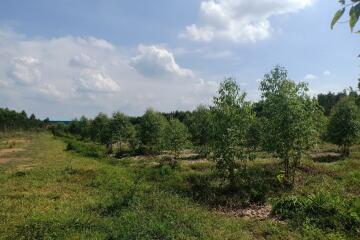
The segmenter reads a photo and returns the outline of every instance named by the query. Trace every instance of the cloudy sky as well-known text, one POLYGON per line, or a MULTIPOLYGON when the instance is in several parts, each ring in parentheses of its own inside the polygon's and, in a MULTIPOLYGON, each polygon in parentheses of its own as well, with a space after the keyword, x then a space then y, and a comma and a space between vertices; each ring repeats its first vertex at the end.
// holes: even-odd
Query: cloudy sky
POLYGON ((34 113, 41 118, 48 117, 52 119, 65 120, 84 115, 91 117, 100 112, 111 113, 118 110, 131 115, 140 115, 148 106, 163 111, 192 109, 199 104, 209 104, 218 87, 218 83, 226 77, 235 77, 243 90, 247 92, 249 101, 259 99, 258 82, 276 63, 285 66, 292 80, 309 82, 312 94, 330 91, 339 91, 350 86, 356 86, 359 72, 359 36, 350 33, 347 25, 338 25, 332 32, 329 27, 332 16, 339 7, 336 0, 147 0, 140 1, 122 0, 60 0, 56 1, 42 0, 2 0, 0 12, 0 106, 34 113))

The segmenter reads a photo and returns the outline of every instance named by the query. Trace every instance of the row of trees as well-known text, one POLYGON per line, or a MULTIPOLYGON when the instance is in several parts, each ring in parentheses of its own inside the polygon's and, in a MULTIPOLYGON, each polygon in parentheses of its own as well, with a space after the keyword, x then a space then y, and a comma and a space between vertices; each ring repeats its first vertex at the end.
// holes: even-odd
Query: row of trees
POLYGON ((359 109, 355 102, 358 95, 344 94, 329 112, 329 118, 324 113, 324 109, 315 98, 311 98, 308 94, 308 86, 304 83, 297 83, 288 79, 287 72, 284 68, 277 66, 269 73, 265 75, 260 85, 261 95, 261 100, 255 104, 246 100, 246 93, 242 91, 234 79, 225 79, 220 85, 218 95, 214 97, 212 106, 199 106, 194 112, 177 112, 170 114, 163 114, 150 109, 141 117, 133 118, 117 112, 111 117, 101 113, 91 120, 84 117, 71 122, 66 131, 83 139, 89 139, 106 145, 111 153, 115 145, 118 152, 122 153, 129 150, 134 153, 151 154, 158 154, 166 150, 171 151, 174 158, 179 157, 181 150, 191 145, 199 154, 210 156, 215 160, 217 168, 224 177, 228 178, 231 185, 235 184, 237 173, 246 171, 247 161, 254 159, 254 150, 259 149, 270 152, 280 159, 284 167, 283 180, 285 184, 292 185, 294 181, 295 171, 304 153, 321 140, 327 140, 339 145, 345 155, 349 153, 349 147, 358 140, 360 129, 359 109))
POLYGON ((10 110, 7 108, 0 108, 0 131, 5 132, 3 131, 24 130, 31 130, 39 128, 43 126, 43 122, 40 120, 36 118, 34 114, 32 114, 28 117, 25 111, 19 112, 13 111, 15 110, 10 110))
POLYGON ((98 114, 93 120, 82 117, 78 120, 76 119, 71 122, 67 128, 68 132, 82 139, 88 139, 106 145, 109 153, 113 153, 116 148, 116 154, 120 155, 132 153, 145 154, 158 154, 165 150, 171 151, 175 158, 179 156, 180 151, 189 145, 190 136, 187 126, 175 118, 168 119, 162 114, 149 108, 146 112, 136 124, 132 124, 135 119, 118 112, 114 113, 111 118, 102 113, 98 114))

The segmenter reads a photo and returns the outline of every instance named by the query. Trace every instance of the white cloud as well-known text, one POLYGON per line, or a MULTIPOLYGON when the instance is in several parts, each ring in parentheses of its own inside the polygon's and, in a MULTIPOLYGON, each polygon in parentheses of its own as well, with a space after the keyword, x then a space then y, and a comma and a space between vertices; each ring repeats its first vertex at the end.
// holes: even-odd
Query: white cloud
POLYGON ((179 35, 191 40, 209 42, 216 39, 230 40, 236 42, 254 42, 268 38, 272 32, 272 27, 269 19, 273 16, 281 15, 296 12, 307 7, 312 5, 316 0, 232 0, 202 0, 200 7, 200 22, 197 24, 192 24, 186 27, 184 32, 179 35))
POLYGON ((64 96, 64 94, 58 90, 56 86, 52 85, 53 84, 44 83, 44 84, 39 86, 37 90, 38 90, 38 92, 42 94, 46 97, 50 97, 51 98, 55 97, 57 99, 62 99, 64 96))
POLYGON ((146 77, 167 77, 171 76, 176 77, 190 77, 193 75, 192 71, 188 69, 182 68, 176 63, 174 56, 171 52, 164 48, 159 47, 154 45, 150 46, 140 45, 138 48, 138 55, 133 58, 132 59, 130 64, 141 74, 146 77))
POLYGON ((69 64, 70 66, 75 67, 88 68, 92 68, 97 66, 97 64, 96 60, 93 59, 87 55, 83 53, 80 54, 75 56, 71 59, 70 58, 69 64))
MULTIPOLYGON (((85 43, 87 42, 91 44, 91 45, 96 47, 105 49, 110 50, 114 50, 115 48, 112 44, 107 41, 103 39, 99 39, 94 37, 89 37, 85 42, 85 43)), ((81 39, 79 40, 85 40, 83 39, 79 38, 81 39)))
POLYGON ((160 111, 169 111, 179 109, 185 110, 194 108, 198 104, 207 104, 212 98, 216 83, 200 79, 192 70, 181 67, 175 60, 173 53, 169 50, 160 47, 140 45, 134 57, 134 49, 124 49, 119 46, 114 46, 104 40, 86 37, 67 36, 47 39, 43 38, 32 39, 12 31, 0 28, 0 98, 4 104, 0 107, 8 107, 20 110, 24 109, 28 112, 33 112, 41 117, 49 117, 53 119, 69 119, 83 115, 93 116, 101 111, 109 113, 116 110, 135 115, 142 114, 147 107, 153 107, 160 111), (166 83, 162 78, 178 80, 166 83))
POLYGON ((41 71, 39 67, 40 65, 40 60, 32 57, 30 56, 26 56, 22 57, 17 57, 13 58, 10 64, 10 66, 7 72, 8 77, 20 84, 25 85, 30 85, 37 81, 41 78, 41 71))
POLYGON ((8 86, 8 83, 4 81, 0 80, 0 87, 3 87, 4 88, 8 86))
POLYGON ((331 71, 327 70, 323 72, 323 75, 326 76, 330 76, 331 75, 331 71))
POLYGON ((77 82, 78 82, 78 89, 79 91, 92 92, 107 93, 118 92, 120 89, 119 85, 109 76, 101 72, 96 71, 92 70, 84 70, 80 75, 77 82))
POLYGON ((312 74, 307 74, 304 78, 304 80, 309 81, 318 79, 318 77, 316 75, 312 74))

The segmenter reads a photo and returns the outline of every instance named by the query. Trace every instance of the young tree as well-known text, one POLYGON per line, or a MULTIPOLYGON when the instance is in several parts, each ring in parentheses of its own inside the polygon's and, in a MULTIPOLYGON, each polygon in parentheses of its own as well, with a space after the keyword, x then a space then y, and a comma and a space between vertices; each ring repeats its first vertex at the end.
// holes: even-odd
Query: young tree
POLYGON ((317 135, 316 130, 316 120, 317 112, 320 111, 318 106, 315 100, 310 98, 307 94, 308 89, 306 83, 301 83, 297 84, 287 79, 287 72, 283 67, 276 66, 270 73, 265 75, 261 83, 262 99, 264 101, 263 112, 263 147, 267 150, 273 153, 283 161, 284 167, 284 183, 289 186, 292 186, 294 182, 295 171, 301 159, 303 152, 314 144, 317 135))
POLYGON ((86 139, 89 138, 90 132, 90 123, 89 119, 88 119, 84 116, 83 116, 79 119, 78 124, 80 129, 79 134, 82 139, 86 139))
POLYGON ((156 112, 152 109, 148 109, 143 116, 139 128, 139 134, 142 147, 145 153, 156 154, 163 150, 164 144, 164 135, 166 126, 168 122, 164 116, 160 113, 156 112))
POLYGON ((206 156, 209 152, 210 151, 209 146, 211 138, 210 133, 211 135, 211 112, 209 108, 205 106, 201 105, 200 106, 199 105, 195 111, 194 111, 189 119, 189 130, 191 134, 192 143, 193 143, 196 149, 200 155, 202 155, 206 156))
POLYGON ((232 188, 235 184, 235 179, 236 169, 239 167, 236 161, 242 159, 243 167, 245 166, 247 157, 246 149, 246 138, 248 130, 254 116, 250 103, 245 101, 246 94, 240 91, 240 88, 234 79, 228 78, 223 81, 220 85, 218 96, 213 98, 214 105, 211 109, 212 113, 213 126, 212 131, 212 142, 211 146, 216 163, 217 168, 223 175, 229 179, 230 185, 232 188))
POLYGON ((107 115, 103 113, 99 113, 91 122, 90 127, 90 134, 91 140, 99 142, 102 144, 106 145, 107 149, 108 147, 109 152, 111 152, 111 136, 110 121, 107 115))
POLYGON ((247 139, 247 146, 254 151, 256 151, 261 145, 261 132, 262 128, 261 124, 261 120, 259 117, 255 117, 251 123, 248 131, 246 139, 247 139))
POLYGON ((189 135, 188 128, 182 123, 177 119, 173 118, 169 120, 169 124, 167 126, 165 130, 165 137, 166 149, 171 151, 175 159, 179 158, 180 153, 188 144, 189 135))
POLYGON ((116 111, 113 115, 111 121, 110 119, 111 139, 112 143, 114 143, 118 145, 118 149, 121 153, 123 144, 130 144, 131 141, 135 134, 135 130, 133 125, 131 123, 129 117, 128 117, 122 113, 116 111))
POLYGON ((360 135, 360 114, 359 109, 355 103, 354 99, 350 97, 344 97, 337 103, 333 109, 330 117, 330 121, 328 127, 328 140, 333 143, 338 145, 342 150, 343 155, 348 156, 350 153, 350 146, 354 144, 358 139, 360 135))

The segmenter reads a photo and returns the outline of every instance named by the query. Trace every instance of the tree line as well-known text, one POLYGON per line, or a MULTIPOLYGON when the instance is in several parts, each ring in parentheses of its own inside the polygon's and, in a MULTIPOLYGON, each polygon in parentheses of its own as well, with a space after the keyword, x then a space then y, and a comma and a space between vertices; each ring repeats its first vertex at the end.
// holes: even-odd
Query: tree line
POLYGON ((261 100, 255 103, 246 100, 246 93, 242 91, 234 79, 228 78, 222 82, 211 106, 199 106, 196 110, 184 112, 179 111, 168 114, 161 113, 149 108, 142 117, 131 117, 117 111, 110 117, 103 113, 98 114, 93 120, 83 117, 73 120, 68 126, 60 125, 53 129, 54 134, 60 135, 69 134, 83 140, 90 140, 105 145, 109 154, 114 154, 119 157, 131 154, 153 154, 169 153, 173 163, 179 157, 182 150, 191 148, 200 155, 214 159, 218 172, 229 181, 230 186, 235 184, 237 174, 246 172, 247 163, 255 158, 256 150, 268 151, 280 160, 283 167, 283 172, 280 178, 285 185, 292 186, 294 181, 295 172, 304 154, 316 144, 322 141, 327 141, 338 145, 343 155, 349 155, 351 145, 357 142, 360 134, 360 117, 358 103, 359 96, 354 90, 337 94, 332 93, 321 94, 316 98, 309 95, 309 89, 307 84, 302 82, 298 83, 289 79, 286 69, 277 65, 272 71, 265 75, 260 84, 261 100))
MULTIPOLYGON (((36 118, 34 114, 32 114, 28 117, 26 112, 25 111, 17 112, 13 110, 11 110, 7 108, 0 108, 0 131, 2 132, 18 130, 33 130, 38 129, 44 126, 44 123, 44 122, 36 118)), ((48 118, 45 122, 45 123, 48 122, 48 118)))

